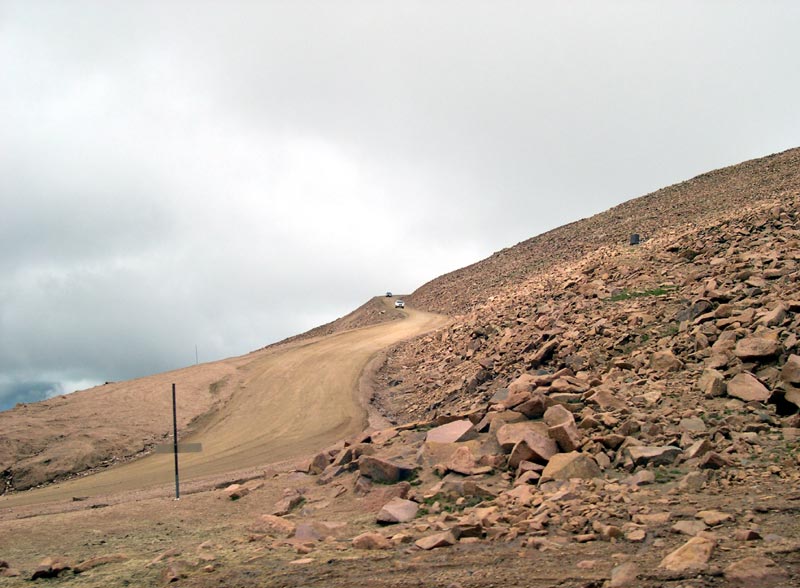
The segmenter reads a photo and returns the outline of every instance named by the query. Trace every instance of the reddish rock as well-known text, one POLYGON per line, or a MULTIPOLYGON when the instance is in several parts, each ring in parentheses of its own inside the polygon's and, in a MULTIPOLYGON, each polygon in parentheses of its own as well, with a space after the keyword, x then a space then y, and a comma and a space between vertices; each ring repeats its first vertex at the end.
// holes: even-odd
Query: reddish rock
POLYGON ((747 557, 728 566, 724 571, 724 577, 732 588, 780 588, 789 586, 789 574, 772 560, 768 558, 755 556, 756 557, 747 557))
POLYGON ((330 462, 328 455, 323 452, 317 454, 311 461, 308 468, 308 473, 316 475, 321 474, 328 466, 330 462))
POLYGON ((595 404, 604 410, 612 410, 626 408, 626 403, 622 400, 614 395, 611 391, 605 388, 597 388, 591 395, 586 398, 586 403, 595 404))
POLYGON ((581 447, 582 443, 582 438, 575 422, 570 423, 563 423, 559 425, 553 426, 548 429, 548 434, 557 444, 560 450, 567 452, 575 451, 581 447))
POLYGON ((683 362, 678 358, 677 358, 671 350, 664 350, 653 353, 650 359, 650 367, 655 370, 665 372, 677 371, 683 368, 683 362))
POLYGON ((781 325, 787 316, 787 307, 783 304, 778 304, 776 307, 769 311, 758 320, 757 323, 768 327, 770 327, 781 325))
POLYGON ((511 395, 520 392, 531 392, 536 386, 536 377, 529 374, 523 374, 511 382, 508 387, 508 394, 511 395))
POLYGON ((477 435, 472 422, 466 419, 451 422, 432 429, 427 433, 426 442, 447 443, 453 443, 473 439, 477 435))
POLYGON ((514 410, 524 415, 529 418, 537 418, 542 416, 546 410, 547 402, 546 397, 541 392, 535 391, 530 394, 528 399, 516 406, 514 410))
POLYGON ((125 554, 110 554, 112 555, 99 556, 88 559, 74 566, 73 571, 75 574, 79 574, 100 566, 115 563, 127 562, 128 558, 125 554))
POLYGON ((11 568, 9 564, 5 560, 0 560, 0 577, 18 577, 22 574, 17 569, 11 568))
POLYGON ((769 390, 758 380, 752 375, 744 372, 736 375, 728 384, 727 389, 728 395, 738 398, 746 402, 752 401, 765 402, 770 396, 769 390))
POLYGON ((476 465, 476 459, 471 450, 468 446, 461 446, 452 454, 446 464, 447 469, 451 471, 465 475, 471 475, 475 469, 476 465))
POLYGON ((415 542, 416 546, 424 550, 428 550, 455 545, 457 541, 454 535, 451 531, 447 531, 421 538, 415 542))
POLYGON ((400 498, 394 498, 381 509, 377 516, 377 522, 385 524, 389 524, 409 522, 415 518, 419 509, 419 505, 415 502, 400 498))
POLYGON ((523 437, 514 447, 509 455, 508 466, 512 470, 517 468, 522 461, 527 461, 543 463, 547 463, 554 455, 558 453, 558 448, 554 440, 529 430, 523 437))
POLYGON ((237 500, 249 494, 250 490, 246 487, 242 485, 238 484, 232 484, 224 489, 225 496, 231 500, 237 500))
POLYGON ((285 537, 289 537, 294 534, 296 527, 295 523, 276 515, 267 514, 261 515, 260 520, 267 529, 269 533, 274 536, 285 537))
POLYGON ((41 561, 32 575, 30 580, 34 580, 42 578, 46 579, 51 578, 56 578, 62 573, 71 569, 71 566, 64 559, 48 557, 41 561))
POLYGON ((574 417, 572 413, 561 405, 554 405, 547 409, 544 415, 544 421, 549 425, 548 434, 557 444, 560 449, 565 452, 576 451, 581 445, 581 435, 575 423, 574 417))
POLYGON ((702 469, 719 469, 731 465, 731 461, 727 458, 714 451, 711 451, 703 455, 699 464, 698 467, 702 469))
POLYGON ((708 398, 718 397, 724 395, 726 387, 723 374, 715 369, 705 369, 698 381, 698 388, 708 398))
POLYGON ((696 518, 700 519, 706 524, 713 527, 714 526, 733 520, 733 516, 727 513, 715 510, 705 510, 697 513, 696 518))
POLYGON ((521 422, 511 423, 503 425, 497 430, 496 437, 498 442, 505 452, 510 452, 516 444, 524 438, 530 431, 544 437, 548 437, 547 427, 543 423, 527 421, 521 422))
POLYGON ((710 559, 716 544, 714 541, 702 536, 695 536, 682 546, 672 552, 663 559, 659 565, 659 567, 675 572, 683 572, 689 570, 703 569, 710 559))
POLYGON ((305 501, 304 497, 298 493, 290 493, 275 504, 272 514, 276 516, 282 516, 288 514, 305 501))
POLYGON ((574 418, 572 413, 562 405, 553 405, 546 410, 543 417, 544 422, 550 427, 569 422, 575 423, 574 418))
POLYGON ((749 529, 739 529, 734 532, 734 539, 737 541, 754 541, 762 539, 762 537, 757 531, 749 529))
POLYGON ((760 337, 747 337, 738 341, 734 350, 734 354, 742 360, 760 360, 775 356, 780 352, 780 346, 777 340, 760 337))
POLYGON ((800 356, 794 354, 789 356, 781 371, 781 380, 788 383, 795 384, 800 384, 800 356))
POLYGON ((706 439, 701 439, 692 444, 692 445, 684 451, 686 459, 691 459, 700 458, 714 449, 714 445, 706 439))
POLYGON ((683 520, 675 523, 671 528, 671 532, 692 536, 696 536, 701 532, 706 530, 707 526, 704 522, 697 520, 683 520))
POLYGON ((633 562, 626 562, 612 569, 611 574, 611 578, 608 584, 608 588, 634 588, 639 586, 638 577, 640 572, 638 566, 633 562))
POLYGON ((668 465, 674 462, 682 452, 680 448, 673 446, 631 446, 625 449, 625 453, 629 456, 635 465, 644 465, 648 464, 659 465, 668 465))
POLYGON ((582 453, 576 452, 570 452, 571 453, 556 454, 550 460, 542 473, 541 481, 544 482, 550 480, 565 480, 576 478, 589 479, 599 477, 602 475, 599 467, 595 461, 590 457, 582 453))
POLYGON ((387 460, 372 456, 362 456, 358 460, 359 470, 361 474, 368 477, 374 481, 380 483, 387 483, 391 484, 409 478, 413 471, 413 469, 387 460))
POLYGON ((353 539, 352 544, 355 549, 372 550, 382 550, 391 548, 391 543, 388 538, 376 532, 366 532, 353 539))

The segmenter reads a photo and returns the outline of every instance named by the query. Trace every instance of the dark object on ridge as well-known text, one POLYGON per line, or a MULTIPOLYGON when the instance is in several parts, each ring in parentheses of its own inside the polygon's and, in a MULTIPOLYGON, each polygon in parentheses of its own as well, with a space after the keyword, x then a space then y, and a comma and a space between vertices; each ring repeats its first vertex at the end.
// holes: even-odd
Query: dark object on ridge
POLYGON ((630 237, 630 242, 629 240, 630 245, 639 245, 640 243, 640 235, 638 234, 631 234, 630 237))

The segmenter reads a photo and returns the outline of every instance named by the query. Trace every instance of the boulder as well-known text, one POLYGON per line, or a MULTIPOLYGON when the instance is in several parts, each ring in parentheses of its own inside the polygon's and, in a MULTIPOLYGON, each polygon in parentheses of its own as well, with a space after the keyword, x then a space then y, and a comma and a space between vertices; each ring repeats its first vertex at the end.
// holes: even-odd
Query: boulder
POLYGON ((683 362, 678 358, 677 358, 671 350, 662 350, 652 354, 650 360, 650 368, 662 372, 678 371, 684 366, 683 362))
POLYGON ((415 545, 421 549, 425 550, 429 550, 441 547, 451 546, 456 544, 457 540, 454 534, 450 531, 445 531, 436 534, 421 538, 415 542, 415 545))
POLYGON ((556 454, 549 461, 542 474, 540 482, 545 482, 551 480, 566 480, 574 478, 590 479, 601 476, 601 471, 598 465, 592 458, 582 453, 576 452, 556 454))
POLYGON ((553 405, 544 414, 544 422, 549 425, 548 434, 557 444, 562 451, 569 452, 577 450, 581 445, 581 436, 576 424, 572 413, 561 405, 553 405))
POLYGON ((224 493, 228 499, 233 500, 238 500, 249 494, 250 490, 245 486, 238 484, 232 484, 224 489, 224 493))
POLYGON ((413 520, 416 516, 420 506, 415 502, 400 498, 394 498, 388 503, 384 505, 377 515, 377 522, 384 524, 404 523, 413 520))
POLYGON ((304 497, 300 494, 296 492, 290 492, 285 495, 283 499, 279 500, 275 505, 272 514, 276 516, 282 516, 288 514, 298 506, 304 502, 304 497))
POLYGON ((714 445, 707 439, 700 439, 687 448, 684 452, 686 459, 693 459, 702 457, 706 454, 714 450, 714 445))
POLYGON ((757 324, 763 325, 769 327, 781 325, 787 316, 787 307, 783 304, 778 304, 775 308, 768 312, 759 319, 758 318, 757 324))
POLYGON ((724 395, 726 387, 723 374, 714 369, 705 369, 697 383, 698 388, 705 396, 710 398, 717 397, 724 395))
POLYGON ((536 386, 536 377, 530 374, 522 374, 508 385, 508 394, 510 395, 521 391, 526 392, 532 391, 536 386))
POLYGON ((727 394, 746 402, 752 401, 765 402, 771 395, 768 389, 757 379, 753 375, 743 372, 735 376, 727 385, 727 394))
POLYGON ((683 520, 675 523, 671 528, 671 532, 692 536, 696 536, 701 532, 706 530, 707 526, 704 522, 697 520, 683 520))
POLYGON ((316 475, 320 474, 329 466, 330 460, 326 453, 322 452, 317 454, 311 461, 308 468, 308 473, 316 475))
POLYGON ((392 546, 390 540, 379 533, 375 532, 366 532, 359 535, 352 540, 353 547, 356 549, 371 550, 379 550, 388 549, 392 546))
POLYGON ((608 588, 634 588, 639 586, 638 577, 640 572, 638 567, 634 562, 630 561, 622 564, 613 568, 611 572, 611 578, 608 584, 608 588))
POLYGON ((516 411, 524 415, 528 418, 537 418, 542 416, 546 409, 547 400, 543 393, 536 391, 530 393, 529 398, 515 407, 515 411, 516 411))
POLYGON ((592 392, 590 396, 586 397, 586 403, 595 404, 603 410, 613 410, 627 408, 627 403, 623 400, 615 396, 611 391, 606 388, 597 388, 592 392))
POLYGON ((414 469, 387 460, 372 456, 362 455, 358 461, 359 472, 364 476, 368 477, 375 482, 392 484, 411 477, 414 469))
POLYGON ((666 556, 658 566, 673 572, 683 572, 689 570, 698 570, 704 568, 710 558, 717 543, 703 536, 695 536, 686 543, 666 556))
POLYGON ((523 421, 521 422, 509 423, 502 426, 497 430, 496 437, 499 444, 505 452, 510 452, 516 444, 524 438, 526 434, 533 432, 541 436, 548 437, 547 425, 539 422, 523 421))
POLYGON ((761 337, 746 337, 738 341, 734 350, 734 355, 745 361, 752 360, 760 360, 776 356, 780 351, 780 346, 777 340, 761 337))
POLYGON ((465 419, 463 420, 457 420, 434 428, 428 431, 426 438, 426 442, 447 443, 453 443, 461 441, 465 441, 476 437, 477 434, 471 421, 465 419))
POLYGON ((752 556, 733 563, 724 569, 724 576, 731 588, 776 588, 789 586, 789 574, 772 560, 766 557, 752 556))
POLYGON ((517 468, 522 461, 527 461, 543 463, 547 463, 554 455, 558 453, 558 448, 554 440, 529 430, 523 437, 513 448, 509 457, 508 466, 512 470, 517 468))
POLYGON ((476 465, 476 459, 472 452, 468 446, 460 446, 452 454, 446 464, 447 469, 451 471, 465 475, 472 475, 476 465))
POLYGON ((560 450, 567 452, 575 451, 581 447, 582 443, 582 439, 579 431, 574 421, 550 427, 548 431, 549 436, 556 442, 560 450))
POLYGON ((733 516, 730 514, 715 510, 705 510, 697 513, 696 518, 701 520, 706 524, 712 527, 733 520, 733 516))
POLYGON ((31 580, 55 578, 59 576, 62 573, 71 569, 71 565, 62 559, 57 558, 48 557, 41 561, 31 576, 31 580))
POLYGON ((261 522, 266 527, 267 531, 270 535, 281 537, 289 537, 293 535, 297 526, 292 522, 279 516, 269 514, 265 514, 260 517, 261 522))
POLYGON ((682 451, 679 447, 671 446, 630 446, 625 449, 625 453, 630 457, 634 464, 638 466, 650 464, 657 465, 669 465, 675 461, 682 451))
POLYGON ((793 354, 788 358, 781 371, 781 380, 787 383, 794 384, 800 384, 800 356, 793 354))

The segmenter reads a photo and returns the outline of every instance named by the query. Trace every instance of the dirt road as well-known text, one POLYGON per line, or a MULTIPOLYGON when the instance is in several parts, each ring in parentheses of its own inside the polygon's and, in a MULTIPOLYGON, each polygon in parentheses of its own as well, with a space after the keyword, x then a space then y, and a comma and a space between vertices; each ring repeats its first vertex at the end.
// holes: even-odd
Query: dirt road
MULTIPOLYGON (((223 408, 207 417, 194 434, 180 441, 202 443, 203 452, 193 454, 181 454, 181 480, 186 481, 304 456, 364 429, 367 424, 367 413, 358 394, 358 380, 367 363, 381 350, 398 341, 421 334, 445 324, 448 318, 407 308, 404 319, 253 353, 248 363, 236 357, 236 390, 223 408)), ((172 454, 154 454, 144 458, 92 475, 43 488, 0 498, 0 509, 150 488, 173 483, 172 454)), ((386 299, 387 311, 394 312, 392 299, 386 299)))

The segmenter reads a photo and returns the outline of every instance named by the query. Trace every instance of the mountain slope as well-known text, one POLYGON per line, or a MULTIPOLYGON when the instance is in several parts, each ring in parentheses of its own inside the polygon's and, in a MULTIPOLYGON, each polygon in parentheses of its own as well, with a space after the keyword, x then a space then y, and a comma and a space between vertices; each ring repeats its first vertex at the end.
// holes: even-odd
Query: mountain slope
MULTIPOLYGON (((798 208, 800 204, 800 150, 796 149, 713 172, 632 201, 595 216, 549 232, 422 286, 411 298, 417 306, 460 315, 453 327, 396 349, 383 370, 383 407, 400 420, 428 417, 475 408, 516 377, 533 369, 582 371, 589 378, 613 372, 614 362, 633 365, 636 377, 645 368, 650 354, 661 349, 672 349, 688 367, 679 374, 689 386, 713 354, 713 349, 757 330, 761 316, 798 299, 798 208), (740 321, 721 322, 720 326, 682 324, 679 314, 705 301, 713 311, 723 304, 723 312, 746 313, 740 321), (640 232, 649 239, 639 247, 628 246, 628 234, 640 232), (551 347, 545 362, 536 356, 548 343, 551 347)), ((786 322, 774 336, 782 343, 781 353, 768 366, 777 371, 796 348, 797 316, 789 309, 786 322)), ((753 367, 730 359, 727 376, 753 367)), ((769 372, 768 384, 777 385, 775 373, 769 372)))
POLYGON ((636 233, 645 238, 660 236, 669 231, 678 232, 719 220, 730 214, 780 197, 800 193, 800 147, 706 173, 689 180, 626 202, 597 215, 558 228, 498 252, 486 259, 435 279, 417 289, 409 298, 410 303, 421 309, 448 314, 462 314, 485 302, 493 294, 558 265, 578 260, 598 248, 628 243, 630 235, 636 233))

